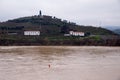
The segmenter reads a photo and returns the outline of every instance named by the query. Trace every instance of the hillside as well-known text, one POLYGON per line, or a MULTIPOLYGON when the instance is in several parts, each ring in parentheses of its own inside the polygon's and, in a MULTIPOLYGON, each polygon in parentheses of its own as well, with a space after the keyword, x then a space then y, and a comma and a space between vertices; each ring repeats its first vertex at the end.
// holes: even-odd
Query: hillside
POLYGON ((34 16, 24 17, 11 20, 9 20, 5 22, 0 23, 0 45, 19 45, 71 45, 82 45, 103 46, 120 46, 120 37, 118 36, 113 32, 109 30, 99 27, 88 26, 78 25, 72 22, 69 22, 65 20, 62 20, 58 18, 46 15, 36 15, 34 16), (80 33, 80 36, 79 36, 68 34, 71 31, 77 33, 77 34, 80 33), (71 36, 64 36, 64 34, 67 34, 71 36), (84 33, 84 36, 81 36, 81 33, 84 33), (25 35, 25 32, 27 32, 27 35, 25 35), (35 35, 32 34, 36 33, 35 34, 35 35), (30 32, 30 36, 29 34, 30 32))
POLYGON ((92 34, 93 35, 114 35, 115 33, 111 31, 100 27, 87 26, 79 25, 74 24, 76 23, 65 21, 67 20, 62 20, 58 18, 46 15, 41 16, 37 15, 34 16, 24 17, 11 20, 9 20, 5 22, 0 23, 0 27, 4 27, 8 28, 11 27, 9 28, 16 27, 23 27, 27 29, 35 29, 35 28, 40 30, 41 31, 41 35, 53 35, 51 36, 58 35, 62 35, 69 32, 71 30, 75 31, 79 31, 92 34))

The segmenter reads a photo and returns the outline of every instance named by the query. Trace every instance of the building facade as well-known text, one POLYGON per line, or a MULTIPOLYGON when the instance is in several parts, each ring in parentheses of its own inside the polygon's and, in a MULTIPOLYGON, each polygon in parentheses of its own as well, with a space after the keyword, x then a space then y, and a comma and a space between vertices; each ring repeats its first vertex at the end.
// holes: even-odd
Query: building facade
POLYGON ((71 31, 68 33, 72 36, 79 36, 84 37, 85 35, 85 33, 83 32, 77 32, 71 31))
POLYGON ((40 35, 40 31, 24 31, 24 35, 27 36, 39 36, 40 35))

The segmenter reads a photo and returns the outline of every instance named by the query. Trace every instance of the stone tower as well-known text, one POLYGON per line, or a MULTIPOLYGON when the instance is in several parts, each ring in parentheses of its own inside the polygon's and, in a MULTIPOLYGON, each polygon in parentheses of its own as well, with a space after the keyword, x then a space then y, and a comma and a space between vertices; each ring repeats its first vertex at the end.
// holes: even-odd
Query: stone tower
POLYGON ((42 13, 40 9, 39 14, 39 16, 42 16, 42 13))

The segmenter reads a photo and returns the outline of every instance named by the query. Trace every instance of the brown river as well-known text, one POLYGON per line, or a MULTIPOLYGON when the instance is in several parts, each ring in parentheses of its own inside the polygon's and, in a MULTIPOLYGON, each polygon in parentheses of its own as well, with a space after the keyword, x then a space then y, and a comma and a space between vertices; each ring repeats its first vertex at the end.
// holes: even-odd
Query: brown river
POLYGON ((81 47, 77 46, 7 46, 5 47, 1 46, 0 49, 0 80, 120 80, 120 47, 102 47, 88 46, 90 47, 85 46, 81 47))

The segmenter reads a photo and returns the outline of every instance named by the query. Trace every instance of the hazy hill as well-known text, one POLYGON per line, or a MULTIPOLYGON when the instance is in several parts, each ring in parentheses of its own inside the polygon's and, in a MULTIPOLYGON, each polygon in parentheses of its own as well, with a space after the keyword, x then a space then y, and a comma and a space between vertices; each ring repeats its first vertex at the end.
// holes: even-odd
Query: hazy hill
POLYGON ((34 16, 24 17, 11 20, 9 20, 5 22, 0 23, 0 27, 14 27, 19 26, 31 29, 34 28, 38 27, 41 31, 42 33, 42 34, 46 35, 50 34, 48 35, 61 35, 65 33, 67 33, 71 30, 78 31, 80 31, 93 34, 94 35, 114 35, 115 33, 111 31, 100 27, 87 26, 79 25, 74 24, 76 23, 65 21, 67 20, 62 20, 58 18, 50 16, 45 15, 41 16, 36 15, 34 16))
POLYGON ((120 35, 120 26, 105 26, 106 29, 110 30, 119 35, 120 35))
POLYGON ((120 27, 120 26, 102 26, 105 28, 112 31, 116 29, 119 29, 120 27))
POLYGON ((120 35, 120 29, 115 29, 114 32, 120 35))

